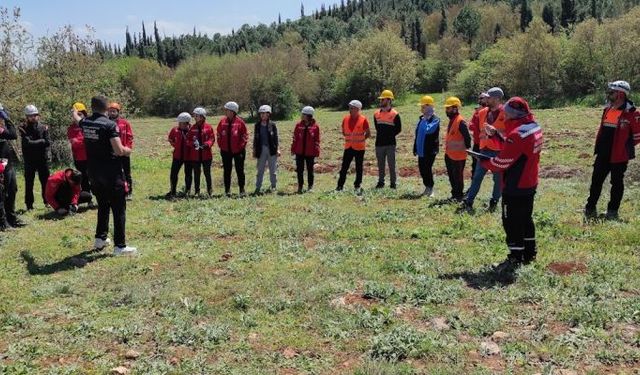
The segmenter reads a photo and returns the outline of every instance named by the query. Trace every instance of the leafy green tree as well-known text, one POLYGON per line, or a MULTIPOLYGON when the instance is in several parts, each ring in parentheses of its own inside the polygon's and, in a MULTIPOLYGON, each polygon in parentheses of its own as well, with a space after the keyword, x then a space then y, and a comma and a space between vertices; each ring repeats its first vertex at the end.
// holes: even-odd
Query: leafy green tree
POLYGON ((466 40, 470 44, 472 43, 473 39, 477 34, 480 27, 481 17, 478 11, 472 7, 467 5, 463 7, 458 15, 454 20, 453 25, 455 34, 460 36, 466 40))

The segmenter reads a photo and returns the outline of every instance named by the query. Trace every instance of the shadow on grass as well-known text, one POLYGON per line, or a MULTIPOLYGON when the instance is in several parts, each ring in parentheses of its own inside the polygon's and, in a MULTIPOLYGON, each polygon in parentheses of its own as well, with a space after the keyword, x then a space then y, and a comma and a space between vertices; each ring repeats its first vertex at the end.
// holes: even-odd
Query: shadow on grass
POLYGON ((398 196, 398 199, 403 200, 419 200, 424 198, 424 195, 421 193, 405 193, 398 196))
POLYGON ((194 195, 187 195, 183 193, 179 193, 173 196, 163 195, 149 196, 148 199, 152 201, 169 201, 194 200, 203 200, 218 199, 226 197, 222 194, 212 195, 210 196, 206 194, 194 195))
MULTIPOLYGON (((39 214, 36 219, 43 220, 63 220, 71 215, 60 215, 55 212, 57 211, 50 211, 44 214, 39 214)), ((93 210, 93 209, 85 206, 83 207, 79 207, 75 214, 81 214, 85 212, 93 210)), ((96 208, 94 209, 97 209, 97 205, 96 208)))
POLYGON ((78 268, 82 268, 89 263, 105 258, 112 256, 106 253, 100 253, 100 250, 90 250, 63 259, 57 262, 49 264, 39 265, 29 251, 25 250, 20 254, 30 275, 49 275, 78 268))
POLYGON ((479 290, 484 290, 496 287, 504 287, 513 284, 516 280, 516 276, 515 272, 499 273, 492 269, 480 270, 482 271, 472 272, 468 271, 453 273, 442 274, 437 277, 443 280, 454 280, 463 279, 466 283, 468 287, 479 290))

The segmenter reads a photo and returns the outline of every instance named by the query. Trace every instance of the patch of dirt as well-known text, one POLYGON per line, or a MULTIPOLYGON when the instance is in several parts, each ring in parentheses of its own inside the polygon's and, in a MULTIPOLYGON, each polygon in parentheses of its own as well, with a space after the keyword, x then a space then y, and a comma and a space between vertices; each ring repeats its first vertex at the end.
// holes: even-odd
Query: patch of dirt
MULTIPOLYGON (((413 177, 420 176, 419 170, 417 166, 413 167, 401 167, 397 170, 397 174, 401 177, 413 177)), ((376 170, 376 174, 377 176, 377 172, 376 170)))
POLYGON ((375 305, 376 301, 372 299, 368 299, 363 297, 361 292, 357 292, 348 293, 335 299, 330 302, 331 305, 335 307, 344 307, 350 309, 352 309, 358 306, 365 307, 369 307, 375 305))
POLYGON ((592 158, 593 155, 589 153, 582 153, 578 155, 578 158, 583 159, 588 159, 592 158))
POLYGON ((549 271, 557 275, 565 276, 566 275, 570 275, 576 273, 585 273, 587 270, 587 266, 582 262, 555 262, 550 264, 546 267, 549 271))
POLYGON ((539 176, 542 178, 567 179, 575 177, 582 175, 582 172, 580 170, 566 166, 556 165, 550 166, 542 166, 540 169, 539 176))
POLYGON ((503 360, 500 356, 484 356, 477 351, 473 350, 468 352, 468 358, 473 365, 473 367, 482 367, 486 368, 490 370, 494 373, 502 373, 505 368, 505 364, 503 360))
POLYGON ((222 254, 219 260, 219 262, 226 262, 233 258, 233 254, 231 252, 227 252, 223 254, 222 254))
POLYGON ((313 168, 315 173, 321 174, 328 173, 336 173, 340 170, 339 169, 338 165, 332 164, 328 164, 316 163, 313 168))

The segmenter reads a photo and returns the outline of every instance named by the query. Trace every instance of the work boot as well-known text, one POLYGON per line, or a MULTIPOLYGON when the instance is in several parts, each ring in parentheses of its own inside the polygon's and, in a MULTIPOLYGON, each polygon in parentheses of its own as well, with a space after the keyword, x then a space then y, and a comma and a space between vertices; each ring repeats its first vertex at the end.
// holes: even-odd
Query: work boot
POLYGON ((343 186, 337 186, 336 191, 339 192, 343 191, 343 186))
POLYGON ((605 219, 614 221, 619 219, 618 211, 616 210, 614 210, 608 209, 605 215, 605 219))
POLYGON ((466 200, 463 200, 461 205, 460 206, 456 211, 456 213, 466 213, 470 214, 473 213, 473 203, 466 200))
POLYGON ((26 225, 23 221, 18 218, 14 218, 16 219, 11 219, 7 220, 10 226, 14 228, 20 228, 26 226, 26 225))
POLYGON ((128 246, 121 247, 117 245, 114 249, 113 255, 115 256, 126 255, 136 255, 137 253, 137 248, 128 246))
POLYGON ((489 203, 488 210, 488 211, 492 213, 496 211, 497 207, 499 201, 494 199, 491 199, 489 203))
POLYGON ((134 193, 130 192, 128 194, 127 192, 126 198, 125 196, 126 201, 131 201, 133 198, 133 194, 134 193))
POLYGON ((312 193, 313 191, 313 185, 309 185, 307 191, 308 193, 312 193))
POLYGON ((376 186, 375 187, 376 189, 380 189, 384 188, 385 184, 381 182, 378 182, 376 186))
POLYGON ((175 198, 176 194, 175 192, 171 191, 169 192, 165 195, 165 199, 171 199, 175 198))
POLYGON ((100 238, 96 238, 94 242, 93 250, 102 250, 111 244, 111 240, 109 238, 105 239, 104 240, 100 238))
POLYGON ((396 188, 397 190, 397 185, 394 183, 393 182, 390 186, 390 188, 395 190, 396 188))
POLYGON ((433 187, 426 187, 423 193, 423 197, 424 196, 431 198, 434 196, 433 187))
POLYGON ((301 186, 299 186, 297 190, 297 194, 303 194, 303 187, 301 186))
POLYGON ((493 266, 492 270, 498 280, 509 282, 514 281, 516 272, 524 263, 521 256, 519 257, 510 254, 504 261, 499 264, 493 266))
POLYGON ((584 209, 584 215, 586 219, 592 219, 597 218, 598 212, 597 214, 597 210, 594 206, 593 208, 588 206, 587 205, 584 209))

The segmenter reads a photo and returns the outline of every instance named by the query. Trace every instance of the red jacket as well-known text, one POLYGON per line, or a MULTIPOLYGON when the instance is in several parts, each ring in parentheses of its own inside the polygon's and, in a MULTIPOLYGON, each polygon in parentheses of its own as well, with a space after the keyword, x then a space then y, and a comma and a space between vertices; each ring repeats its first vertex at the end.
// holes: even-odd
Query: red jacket
POLYGON ((73 123, 68 127, 67 134, 68 139, 70 142, 72 151, 73 159, 76 161, 86 161, 87 157, 86 150, 84 142, 84 136, 81 128, 77 123, 73 123))
POLYGON ((220 121, 217 127, 217 140, 221 151, 230 152, 233 154, 241 153, 246 147, 248 139, 248 134, 245 122, 240 117, 236 116, 230 128, 229 119, 225 116, 220 121))
POLYGON ((311 125, 307 126, 302 121, 296 124, 294 131, 291 152, 294 154, 309 157, 318 157, 320 154, 320 130, 315 119, 311 125))
POLYGON ((469 129, 472 133, 473 145, 477 145, 479 147, 480 143, 479 122, 478 124, 479 120, 478 114, 479 110, 483 108, 484 107, 480 107, 476 109, 475 109, 469 124, 469 129))
POLYGON ((608 124, 605 120, 607 113, 612 109, 609 106, 604 109, 600 126, 597 133, 596 140, 596 144, 594 153, 597 154, 598 150, 598 144, 604 127, 609 126, 615 127, 610 163, 619 163, 626 162, 635 158, 635 146, 640 144, 640 112, 634 106, 632 102, 627 101, 624 109, 618 119, 617 124, 608 124))
POLYGON ((493 172, 503 172, 502 185, 503 194, 509 196, 525 196, 535 193, 538 183, 538 178, 540 155, 543 143, 543 134, 539 125, 534 122, 521 122, 519 126, 515 127, 508 135, 502 150, 497 156, 481 162, 482 167, 493 172))
POLYGON ((133 143, 134 135, 130 123, 123 118, 119 117, 116 121, 118 126, 119 134, 123 146, 130 148, 133 148, 133 143))
POLYGON ((72 195, 71 204, 76 205, 78 204, 78 202, 81 190, 81 184, 76 184, 70 183, 66 178, 66 173, 72 170, 69 169, 56 172, 48 178, 45 190, 45 198, 48 204, 55 210, 61 208, 59 203, 55 199, 56 194, 61 186, 67 184, 71 187, 72 195))
POLYGON ((182 130, 177 126, 172 128, 168 136, 168 142, 172 145, 173 149, 173 160, 187 161, 189 159, 188 138, 187 134, 190 129, 182 130))
POLYGON ((215 135, 212 126, 206 122, 201 125, 195 124, 191 126, 187 134, 188 161, 207 161, 212 160, 212 148, 215 141, 215 135), (195 142, 197 140, 201 148, 196 151, 195 142))

